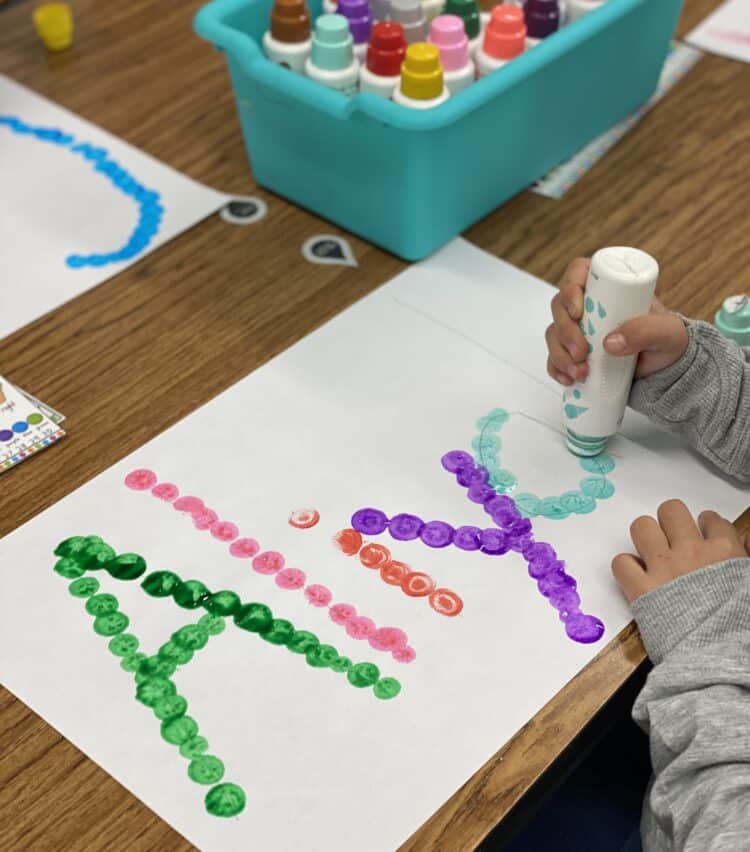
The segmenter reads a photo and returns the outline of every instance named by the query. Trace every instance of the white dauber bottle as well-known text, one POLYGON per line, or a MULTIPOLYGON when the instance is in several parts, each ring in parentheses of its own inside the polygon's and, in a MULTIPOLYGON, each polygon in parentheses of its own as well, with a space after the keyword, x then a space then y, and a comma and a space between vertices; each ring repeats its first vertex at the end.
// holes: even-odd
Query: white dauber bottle
POLYGON ((584 311, 581 328, 587 340, 589 351, 588 361, 589 373, 587 378, 566 389, 563 400, 563 422, 566 429, 568 448, 577 456, 595 456, 603 451, 609 438, 617 432, 624 415, 635 368, 636 356, 612 356, 603 349, 604 338, 626 321, 649 312, 659 273, 658 264, 651 256, 636 248, 612 247, 599 250, 593 255, 584 295, 584 311))

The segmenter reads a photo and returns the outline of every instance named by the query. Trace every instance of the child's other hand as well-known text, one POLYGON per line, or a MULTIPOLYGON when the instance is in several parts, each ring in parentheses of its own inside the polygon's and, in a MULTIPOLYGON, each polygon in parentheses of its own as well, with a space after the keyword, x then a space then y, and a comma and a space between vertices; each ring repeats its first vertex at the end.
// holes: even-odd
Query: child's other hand
POLYGON ((750 533, 744 543, 732 524, 713 511, 703 511, 696 520, 681 500, 669 500, 659 507, 657 517, 641 516, 634 521, 630 528, 631 537, 638 555, 622 554, 615 557, 612 563, 613 574, 629 602, 681 576, 723 560, 750 555, 750 533))
MULTIPOLYGON (((560 284, 560 291, 553 297, 551 306, 553 319, 545 334, 549 355, 547 365, 548 374, 562 385, 570 387, 575 381, 585 379, 588 374, 587 356, 588 352, 587 342, 579 326, 583 313, 584 291, 590 264, 589 258, 576 258, 569 265, 560 284)), ((654 297, 649 315, 628 320, 605 338, 604 347, 609 354, 619 356, 638 354, 635 376, 644 378, 675 363, 685 351, 688 342, 687 329, 680 318, 667 312, 661 303, 654 297)))

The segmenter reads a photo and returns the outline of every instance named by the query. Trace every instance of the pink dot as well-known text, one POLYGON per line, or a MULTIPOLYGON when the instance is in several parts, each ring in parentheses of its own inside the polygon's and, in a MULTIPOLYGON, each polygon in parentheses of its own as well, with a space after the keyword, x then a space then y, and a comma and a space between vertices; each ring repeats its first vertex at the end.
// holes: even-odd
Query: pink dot
POLYGON ((328 606, 332 599, 332 594, 328 588, 322 585, 316 584, 312 584, 305 589, 305 596, 309 603, 318 607, 328 606))
POLYGON ((277 573, 275 580, 276 584, 283 589, 292 590, 296 590, 303 587, 306 579, 305 573, 299 569, 295 568, 284 568, 277 573))
POLYGON ((356 616, 356 608, 349 604, 341 603, 330 606, 329 614, 331 619, 338 624, 345 624, 350 619, 356 616))
POLYGON ((157 476, 152 470, 146 469, 138 469, 129 473, 124 480, 126 486, 133 490, 141 491, 151 489, 157 482, 157 476))
POLYGON ((396 650, 392 652, 392 656, 396 661, 404 663, 411 663, 416 657, 416 653, 412 647, 409 646, 396 650))
POLYGON ((370 645, 376 650, 392 652, 404 648, 408 645, 408 635, 402 630, 395 627, 380 627, 370 639, 370 645))
POLYGON ((265 551, 258 554, 252 561, 252 567, 256 572, 267 575, 274 574, 283 568, 285 562, 284 557, 280 553, 273 551, 265 551))
POLYGON ((231 522, 222 521, 218 521, 211 525, 210 530, 211 534, 213 537, 225 542, 230 542, 237 538, 239 531, 237 525, 231 522))
POLYGON ((321 517, 315 509, 302 508, 291 512, 288 521, 291 526, 301 529, 307 529, 316 525, 321 517))
POLYGON ((151 491, 152 495, 167 502, 171 502, 179 496, 179 490, 176 485, 169 483, 159 483, 152 488, 151 491))
POLYGON ((193 514, 203 509, 204 505, 203 501, 196 497, 192 496, 185 496, 177 499, 173 504, 173 508, 177 511, 193 514))
POLYGON ((205 507, 202 509, 194 512, 192 516, 194 525, 199 530, 208 530, 218 521, 218 517, 217 513, 209 508, 205 507))
POLYGON ((356 639, 366 639, 374 635, 376 629, 376 625, 370 618, 362 616, 350 618, 346 623, 346 631, 349 636, 356 639))
POLYGON ((229 551, 231 555, 240 558, 249 558, 255 556, 258 552, 260 548, 259 544, 255 539, 249 538, 239 538, 230 545, 229 551))

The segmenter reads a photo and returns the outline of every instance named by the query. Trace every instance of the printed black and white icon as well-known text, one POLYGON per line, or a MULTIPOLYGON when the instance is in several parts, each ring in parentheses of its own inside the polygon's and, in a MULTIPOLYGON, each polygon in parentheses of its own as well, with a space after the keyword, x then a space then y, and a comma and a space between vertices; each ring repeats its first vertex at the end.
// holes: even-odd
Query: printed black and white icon
POLYGON ((334 265, 358 266, 354 253, 348 241, 341 237, 333 235, 318 235, 306 240, 302 247, 302 254, 311 263, 334 265))
POLYGON ((221 218, 228 223, 240 225, 247 225, 256 223, 265 217, 268 210, 267 205, 261 198, 250 196, 239 196, 234 198, 224 207, 220 211, 221 218))

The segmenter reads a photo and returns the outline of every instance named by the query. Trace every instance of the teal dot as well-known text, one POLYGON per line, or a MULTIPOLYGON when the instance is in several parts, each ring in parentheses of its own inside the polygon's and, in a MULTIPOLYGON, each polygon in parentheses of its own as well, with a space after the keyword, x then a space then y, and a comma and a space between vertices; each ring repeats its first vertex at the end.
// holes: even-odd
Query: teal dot
POLYGON ((580 464, 583 469, 588 472, 603 475, 610 473, 615 469, 615 461, 610 455, 603 453, 597 456, 586 458, 580 458, 580 464))
POLYGON ((590 296, 589 298, 588 295, 585 300, 585 308, 588 313, 593 312, 594 308, 594 303, 590 296))
POLYGON ((588 334, 590 335, 594 335, 595 333, 595 329, 590 319, 589 318, 587 322, 588 334))
POLYGON ((546 497, 541 500, 538 505, 538 514, 549 519, 556 520, 561 520, 567 518, 570 513, 563 508, 558 497, 546 497))
POLYGON ((597 305, 598 313, 600 318, 604 319, 607 315, 607 313, 601 302, 598 302, 597 305))
POLYGON ((520 512, 527 517, 533 517, 539 514, 539 508, 540 500, 536 495, 529 493, 519 493, 513 498, 516 505, 520 512))
POLYGON ((612 496, 615 492, 615 488, 611 481, 602 477, 591 476, 581 480, 580 485, 581 489, 585 494, 598 500, 606 499, 612 496))
POLYGON ((590 341, 587 344, 588 349, 588 353, 591 354, 593 351, 593 347, 590 341))
POLYGON ((596 500, 593 498, 579 491, 568 491, 560 496, 560 505, 566 512, 578 514, 587 514, 593 511, 596 507, 596 500))
POLYGON ((575 399, 579 399, 581 398, 581 394, 580 390, 577 389, 573 391, 573 395, 575 399))
POLYGON ((513 491, 517 485, 517 479, 514 474, 507 470, 500 469, 491 474, 490 483, 495 490, 501 493, 507 493, 513 491))

